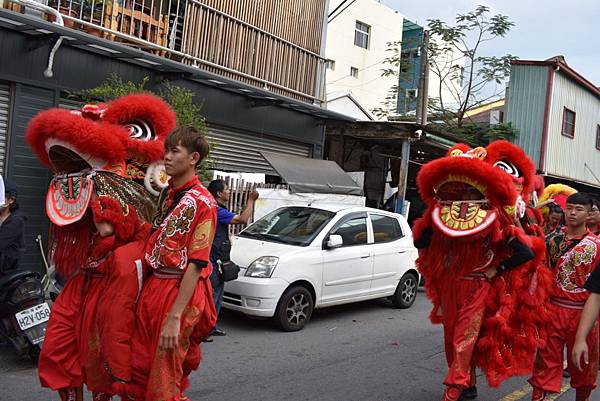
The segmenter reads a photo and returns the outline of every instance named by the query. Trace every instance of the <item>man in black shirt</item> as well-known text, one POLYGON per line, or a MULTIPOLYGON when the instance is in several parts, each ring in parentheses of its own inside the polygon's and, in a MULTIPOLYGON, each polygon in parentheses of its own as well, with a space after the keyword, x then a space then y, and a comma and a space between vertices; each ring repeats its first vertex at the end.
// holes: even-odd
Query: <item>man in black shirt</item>
POLYGON ((5 185, 5 203, 0 206, 0 272, 4 272, 18 268, 21 253, 24 249, 24 227, 26 219, 25 215, 20 211, 17 201, 17 188, 10 180, 6 180, 5 185))

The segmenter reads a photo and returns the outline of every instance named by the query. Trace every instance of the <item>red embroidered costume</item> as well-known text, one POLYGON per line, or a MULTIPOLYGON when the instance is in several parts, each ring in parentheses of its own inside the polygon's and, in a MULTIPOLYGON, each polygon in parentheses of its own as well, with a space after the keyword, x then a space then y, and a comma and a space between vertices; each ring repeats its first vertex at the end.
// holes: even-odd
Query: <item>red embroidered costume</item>
POLYGON ((422 168, 418 177, 419 190, 428 207, 424 215, 414 226, 415 245, 421 249, 418 265, 425 279, 426 290, 433 303, 431 322, 443 324, 448 373, 444 381, 446 389, 442 400, 457 400, 465 389, 474 386, 474 366, 481 366, 491 386, 498 386, 500 382, 513 375, 525 374, 531 371, 536 350, 543 343, 545 310, 550 274, 543 267, 543 241, 530 237, 521 229, 515 226, 517 218, 514 214, 517 197, 516 184, 525 187, 523 193, 532 193, 527 179, 533 172, 519 172, 513 155, 523 155, 521 150, 504 141, 501 146, 492 144, 487 148, 470 149, 464 145, 458 145, 450 150, 448 156, 431 162, 422 168), (491 282, 485 275, 495 275, 491 282))
POLYGON ((46 209, 52 224, 51 259, 58 273, 69 280, 54 304, 39 362, 39 374, 42 385, 59 391, 62 400, 81 400, 83 382, 95 393, 94 399, 110 399, 114 382, 130 380, 131 339, 136 300, 141 290, 143 243, 148 233, 150 220, 155 210, 155 197, 166 184, 166 174, 157 161, 162 157, 164 136, 175 126, 175 115, 162 100, 150 95, 139 94, 122 97, 104 105, 86 105, 79 111, 53 109, 40 113, 29 124, 25 138, 40 160, 53 169, 55 176, 48 190, 46 209), (94 223, 109 222, 115 233, 104 238, 93 234, 94 223))
POLYGON ((162 194, 154 231, 147 243, 145 258, 153 273, 145 284, 139 301, 133 347, 135 358, 133 362, 133 382, 125 391, 129 397, 138 400, 154 401, 158 400, 177 401, 182 399, 182 392, 187 386, 187 375, 198 367, 201 357, 199 343, 210 332, 216 321, 216 315, 209 278, 211 273, 209 258, 216 221, 217 205, 210 193, 195 178, 178 188, 169 188, 166 197, 162 194), (202 270, 193 294, 181 317, 178 345, 173 349, 161 349, 158 344, 165 317, 170 311, 179 291, 179 284, 189 264, 193 263, 202 270))
MULTIPOLYGON (((566 229, 565 227, 547 237, 547 245, 550 261, 554 276, 550 302, 550 312, 552 317, 546 346, 539 351, 532 377, 529 381, 534 388, 533 400, 544 400, 546 393, 558 393, 562 384, 563 356, 564 347, 567 346, 567 355, 571 355, 577 329, 585 302, 590 294, 584 287, 587 279, 600 262, 600 240, 589 232, 578 237, 568 238, 566 229)), ((570 384, 576 391, 576 400, 588 400, 592 390, 596 387, 599 355, 598 323, 597 321, 587 338, 589 353, 589 363, 581 365, 583 370, 574 369, 572 358, 567 358, 570 376, 570 384)))

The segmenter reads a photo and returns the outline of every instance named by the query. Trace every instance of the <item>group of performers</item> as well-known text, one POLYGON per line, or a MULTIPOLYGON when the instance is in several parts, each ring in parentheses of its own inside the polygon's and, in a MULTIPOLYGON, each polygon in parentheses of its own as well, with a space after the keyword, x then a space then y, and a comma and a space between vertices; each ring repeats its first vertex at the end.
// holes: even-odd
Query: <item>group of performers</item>
POLYGON ((52 223, 50 251, 53 263, 66 284, 54 303, 39 361, 38 371, 42 385, 57 391, 62 401, 83 401, 83 385, 92 392, 94 401, 107 401, 118 395, 121 399, 155 401, 186 400, 183 392, 189 384, 188 375, 198 367, 201 359, 200 344, 216 324, 216 315, 209 278, 212 272, 209 257, 216 224, 217 204, 196 177, 196 167, 208 155, 209 145, 194 127, 175 127, 175 114, 161 99, 147 94, 124 96, 107 104, 88 105, 76 112, 54 109, 40 113, 29 124, 25 138, 42 162, 46 163, 55 173, 47 195, 46 209, 52 223))
MULTIPOLYGON (((55 175, 47 193, 46 210, 52 222, 50 254, 54 265, 66 284, 54 304, 39 362, 41 384, 59 392, 62 401, 82 401, 84 384, 93 394, 93 401, 108 401, 116 395, 129 400, 184 400, 190 372, 198 368, 201 358, 200 344, 215 326, 216 314, 212 296, 210 252, 217 222, 217 203, 196 177, 196 166, 208 156, 209 146, 194 127, 175 127, 175 113, 161 100, 146 93, 122 97, 106 104, 84 106, 80 112, 54 109, 42 112, 29 123, 26 139, 40 160, 52 169, 55 175)), ((433 305, 430 320, 444 325, 444 342, 448 367, 442 401, 476 398, 475 368, 481 369, 492 387, 515 375, 531 375, 532 400, 541 401, 561 389, 564 345, 573 356, 568 365, 577 401, 587 401, 596 385, 598 366, 598 312, 600 308, 600 270, 592 274, 600 260, 600 241, 585 225, 594 206, 588 196, 572 191, 564 198, 564 228, 549 227, 535 205, 536 196, 544 196, 532 162, 519 147, 503 140, 473 149, 461 144, 450 149, 447 156, 428 163, 419 172, 418 187, 427 209, 412 231, 420 254, 417 262, 433 305)))
POLYGON ((419 191, 428 208, 413 230, 415 245, 419 250, 418 266, 425 279, 427 293, 433 304, 430 321, 443 324, 448 373, 444 381, 443 401, 465 400, 477 397, 475 369, 480 367, 492 388, 512 376, 531 375, 532 401, 541 401, 560 391, 563 374, 564 350, 566 345, 571 386, 576 390, 576 401, 587 401, 596 385, 599 355, 598 313, 600 309, 600 270, 596 269, 600 261, 600 240, 586 225, 597 212, 597 207, 586 194, 554 187, 544 193, 532 162, 520 148, 506 141, 496 141, 487 146, 473 149, 461 144, 451 148, 446 156, 423 165, 418 177, 419 191), (564 227, 545 225, 538 206, 547 206, 546 217, 557 211, 547 204, 555 198, 563 197, 564 227), (536 207, 538 195, 543 201, 536 207))

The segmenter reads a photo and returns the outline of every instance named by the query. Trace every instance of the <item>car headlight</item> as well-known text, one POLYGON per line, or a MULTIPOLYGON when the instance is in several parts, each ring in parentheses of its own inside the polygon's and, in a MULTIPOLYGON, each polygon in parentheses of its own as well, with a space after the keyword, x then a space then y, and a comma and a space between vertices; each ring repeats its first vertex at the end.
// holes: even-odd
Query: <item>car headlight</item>
POLYGON ((24 281, 17 286, 13 291, 10 298, 10 302, 14 304, 19 304, 22 302, 34 297, 43 297, 43 289, 41 284, 39 280, 30 278, 24 281))
POLYGON ((269 256, 264 256, 257 259, 251 263, 246 272, 244 276, 252 277, 269 278, 272 274, 279 261, 279 257, 269 256))

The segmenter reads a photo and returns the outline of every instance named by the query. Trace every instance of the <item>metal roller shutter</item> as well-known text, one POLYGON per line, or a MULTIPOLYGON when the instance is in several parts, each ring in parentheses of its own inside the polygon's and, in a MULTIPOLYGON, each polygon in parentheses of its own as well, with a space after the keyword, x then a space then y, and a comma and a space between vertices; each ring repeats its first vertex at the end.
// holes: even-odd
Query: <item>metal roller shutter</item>
POLYGON ((0 174, 3 174, 5 169, 4 169, 6 158, 7 137, 8 129, 8 119, 10 103, 10 87, 6 84, 0 83, 0 174))
POLYGON ((215 163, 216 170, 262 173, 277 175, 264 158, 260 155, 259 151, 266 151, 275 152, 280 154, 307 157, 311 157, 311 145, 299 143, 282 139, 275 139, 263 136, 259 134, 255 135, 226 130, 209 126, 207 136, 210 144, 215 146, 211 153, 210 159, 215 163))
POLYGON ((11 118, 11 129, 7 161, 5 170, 7 175, 15 182, 19 191, 18 200, 20 208, 24 211, 28 218, 25 229, 25 253, 23 257, 21 267, 38 272, 42 264, 40 251, 35 240, 37 235, 41 234, 45 245, 47 243, 48 221, 45 211, 45 203, 46 191, 51 178, 50 170, 42 165, 25 142, 24 137, 27 125, 38 112, 49 109, 54 106, 55 91, 27 85, 16 84, 13 96, 14 101, 11 118))
POLYGON ((80 110, 81 108, 85 103, 75 100, 63 98, 60 98, 58 106, 59 108, 71 110, 80 110))

